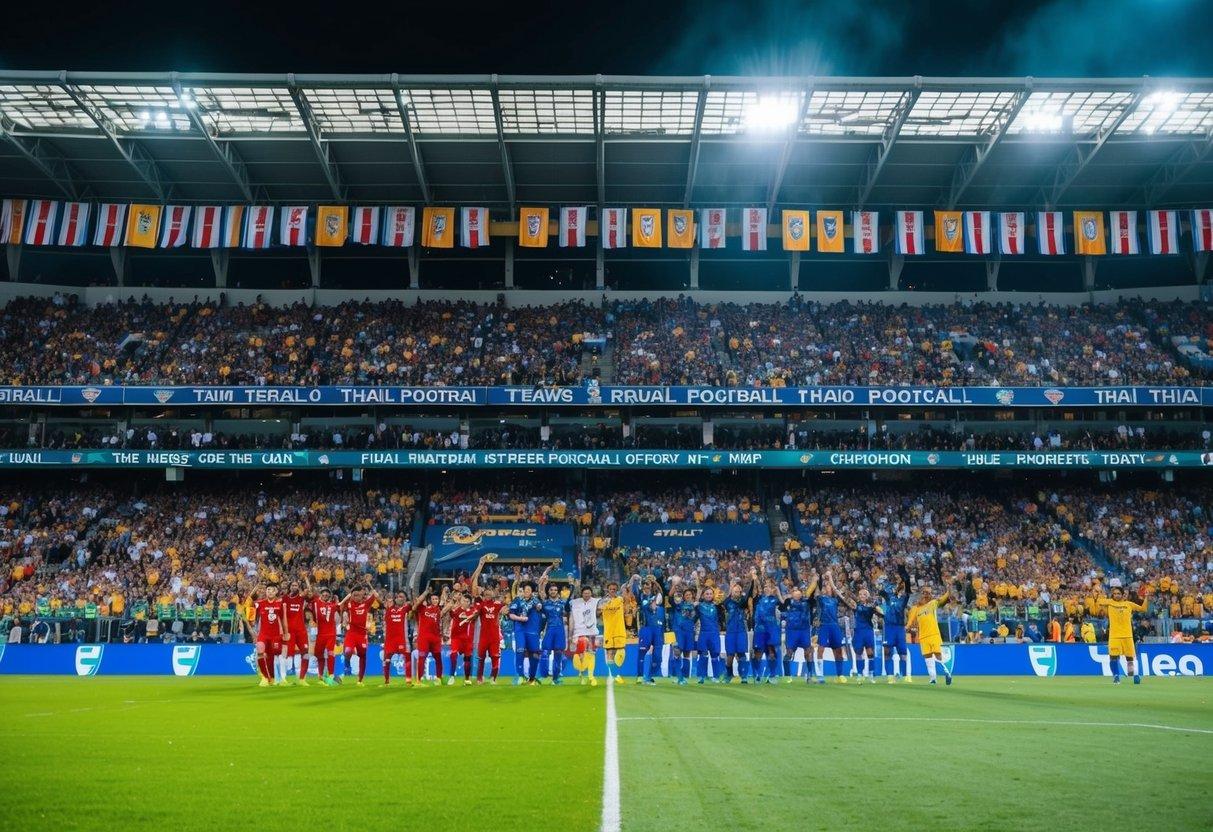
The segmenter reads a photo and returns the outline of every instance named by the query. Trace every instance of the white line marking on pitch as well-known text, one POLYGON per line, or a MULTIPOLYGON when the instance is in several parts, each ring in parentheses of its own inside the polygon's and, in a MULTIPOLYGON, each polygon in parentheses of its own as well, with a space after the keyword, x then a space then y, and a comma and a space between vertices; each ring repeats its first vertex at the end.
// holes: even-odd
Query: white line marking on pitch
MULTIPOLYGON (((1213 729, 1164 725, 1160 724, 1087 721, 1025 720, 1013 720, 949 717, 895 717, 873 716, 812 717, 790 716, 765 717, 729 716, 663 716, 659 717, 619 717, 616 721, 773 721, 836 722, 862 721, 893 722, 970 723, 975 724, 1125 728, 1130 728, 1213 735, 1213 729)), ((613 713, 613 703, 608 699, 608 711, 613 713)))
POLYGON ((620 784, 617 724, 618 720, 615 706, 613 677, 608 675, 606 694, 606 717, 604 749, 604 775, 601 831, 606 832, 617 832, 621 829, 620 784))

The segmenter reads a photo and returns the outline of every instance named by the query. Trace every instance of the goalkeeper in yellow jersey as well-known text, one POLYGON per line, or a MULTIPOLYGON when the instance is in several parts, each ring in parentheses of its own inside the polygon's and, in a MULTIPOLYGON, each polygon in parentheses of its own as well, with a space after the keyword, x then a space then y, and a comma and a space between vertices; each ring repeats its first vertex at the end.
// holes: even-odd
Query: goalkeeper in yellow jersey
POLYGON ((909 613, 910 629, 917 631, 920 648, 928 673, 931 685, 935 685, 937 681, 936 666, 944 671, 946 685, 952 685, 953 677, 942 657, 942 638, 937 617, 937 610, 949 602, 949 594, 947 589, 939 599, 934 599, 931 587, 927 583, 920 586, 918 601, 909 613))
POLYGON ((1140 684, 1142 678, 1136 672, 1135 645, 1133 635, 1132 617, 1134 612, 1145 613, 1149 607, 1147 603, 1135 603, 1127 598, 1125 591, 1120 585, 1114 585, 1111 590, 1111 597, 1102 597, 1097 600, 1098 607, 1105 608, 1108 620, 1108 644, 1109 662, 1114 684, 1120 684, 1120 659, 1123 655, 1126 662, 1128 674, 1133 678, 1134 684, 1140 684))

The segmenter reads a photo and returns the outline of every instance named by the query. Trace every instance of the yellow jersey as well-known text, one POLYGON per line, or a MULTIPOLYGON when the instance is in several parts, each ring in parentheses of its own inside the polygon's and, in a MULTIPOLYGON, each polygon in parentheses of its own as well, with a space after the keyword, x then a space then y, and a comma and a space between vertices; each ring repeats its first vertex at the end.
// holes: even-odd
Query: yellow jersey
POLYGON ((1128 600, 1122 600, 1118 601, 1107 597, 1103 597, 1097 600, 1099 605, 1107 608, 1107 616, 1109 624, 1108 633, 1108 639, 1129 639, 1133 638, 1132 625, 1132 612, 1145 612, 1146 608, 1145 604, 1137 604, 1128 600))
POLYGON ((614 598, 604 599, 600 606, 602 613, 604 634, 609 633, 623 634, 625 628, 624 621, 624 602, 622 596, 615 596, 614 598))
POLYGON ((941 636, 937 618, 937 612, 939 605, 939 599, 932 600, 915 606, 911 609, 910 617, 917 624, 919 642, 933 638, 939 640, 941 636))

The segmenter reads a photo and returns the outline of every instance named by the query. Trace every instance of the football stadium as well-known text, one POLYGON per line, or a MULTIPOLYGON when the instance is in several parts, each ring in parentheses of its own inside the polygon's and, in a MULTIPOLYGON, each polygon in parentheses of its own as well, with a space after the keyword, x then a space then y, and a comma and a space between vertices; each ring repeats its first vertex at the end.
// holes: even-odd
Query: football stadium
POLYGON ((357 74, 124 71, 117 53, 106 71, 0 69, 0 746, 0 828, 361 829, 1213 829, 1213 183, 1213 77, 1006 76, 357 74))

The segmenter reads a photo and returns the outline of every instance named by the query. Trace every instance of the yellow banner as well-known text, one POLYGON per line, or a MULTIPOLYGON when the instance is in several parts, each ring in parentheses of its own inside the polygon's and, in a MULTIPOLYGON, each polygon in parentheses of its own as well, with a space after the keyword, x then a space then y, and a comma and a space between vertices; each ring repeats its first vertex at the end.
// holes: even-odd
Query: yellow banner
POLYGON ((423 224, 422 245, 431 248, 453 248, 456 230, 454 221, 455 215, 455 208, 427 207, 423 211, 423 224))
POLYGON ((935 211, 935 247, 937 252, 964 253, 964 239, 963 216, 961 211, 935 211))
POLYGON ((320 205, 317 209, 317 213, 315 233, 315 245, 319 247, 336 247, 345 245, 348 232, 348 206, 330 206, 320 205))
POLYGON ((10 199, 4 201, 8 214, 8 238, 0 242, 16 245, 20 245, 23 239, 24 221, 24 216, 27 204, 26 199, 10 199))
POLYGON ((662 248, 661 209, 635 208, 632 212, 632 243, 634 247, 647 248, 662 248))
POLYGON ((131 247, 156 248, 161 208, 159 205, 131 204, 128 209, 126 235, 125 244, 131 247))
POLYGON ((783 249, 787 251, 810 251, 809 229, 810 212, 806 210, 785 210, 781 211, 782 225, 782 241, 783 249))
POLYGON ((845 234, 844 215, 843 211, 826 211, 818 210, 816 219, 817 251, 825 253, 843 253, 845 249, 845 234))
POLYGON ((1103 255, 1107 253, 1103 213, 1095 211, 1074 211, 1073 215, 1075 247, 1075 253, 1081 255, 1103 255))
POLYGON ((520 247, 541 248, 547 247, 549 235, 549 209, 545 207, 519 207, 518 243, 520 247))
POLYGON ((670 209, 667 213, 667 246, 671 248, 679 248, 683 249, 692 248, 694 244, 694 214, 692 210, 670 209))

